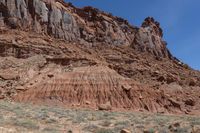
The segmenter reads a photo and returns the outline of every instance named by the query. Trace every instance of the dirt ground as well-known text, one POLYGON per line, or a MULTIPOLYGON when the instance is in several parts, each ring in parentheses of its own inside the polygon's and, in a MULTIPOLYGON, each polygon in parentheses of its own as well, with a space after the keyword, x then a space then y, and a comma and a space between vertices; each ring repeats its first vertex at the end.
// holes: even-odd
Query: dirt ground
POLYGON ((86 109, 76 109, 62 108, 54 106, 42 106, 27 104, 22 104, 10 102, 6 102, 0 101, 0 132, 5 133, 63 133, 98 133, 119 133, 125 128, 127 132, 134 133, 200 133, 200 116, 178 115, 165 115, 157 113, 124 112, 102 111, 97 111, 86 109))

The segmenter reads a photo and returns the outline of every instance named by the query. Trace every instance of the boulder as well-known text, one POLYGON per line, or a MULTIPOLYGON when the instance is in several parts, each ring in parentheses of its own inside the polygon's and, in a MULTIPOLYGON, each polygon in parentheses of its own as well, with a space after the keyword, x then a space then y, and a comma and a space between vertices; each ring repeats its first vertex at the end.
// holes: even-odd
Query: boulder
POLYGON ((112 107, 110 103, 111 102, 108 102, 104 104, 100 104, 98 107, 99 110, 106 110, 107 111, 112 109, 112 107))
POLYGON ((130 133, 132 132, 127 129, 123 129, 119 132, 122 133, 130 133))
POLYGON ((122 85, 122 89, 126 91, 128 91, 133 87, 129 86, 131 85, 126 84, 122 85))
POLYGON ((195 101, 191 98, 190 98, 185 101, 185 105, 194 106, 195 105, 195 101))
POLYGON ((181 108, 181 103, 177 101, 172 98, 170 98, 168 99, 173 106, 177 108, 181 108))
POLYGON ((19 79, 19 75, 17 74, 8 74, 0 73, 0 78, 4 80, 15 80, 19 79))

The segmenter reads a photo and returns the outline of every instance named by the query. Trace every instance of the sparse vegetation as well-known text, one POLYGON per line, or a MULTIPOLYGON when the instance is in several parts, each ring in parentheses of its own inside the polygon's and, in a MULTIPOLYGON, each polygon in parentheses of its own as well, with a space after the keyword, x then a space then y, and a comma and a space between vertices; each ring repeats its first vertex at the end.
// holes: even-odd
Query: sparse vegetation
POLYGON ((96 133, 114 133, 112 130, 108 129, 100 129, 95 132, 96 133))
POLYGON ((170 131, 178 133, 190 133, 193 129, 197 130, 200 129, 200 117, 194 116, 178 116, 172 115, 150 114, 141 113, 121 112, 109 112, 103 111, 83 110, 67 109, 55 107, 39 106, 27 104, 9 103, 10 102, 0 101, 0 128, 5 130, 10 129, 17 132, 23 131, 24 132, 30 131, 38 133, 57 133, 65 131, 66 132, 70 131, 75 132, 75 131, 80 132, 80 131, 90 133, 116 133, 120 132, 124 128, 130 129, 131 133, 143 133, 144 131, 148 131, 148 133, 153 133, 157 131, 163 133, 167 133, 170 131))
POLYGON ((17 126, 29 129, 39 129, 39 127, 36 121, 33 121, 29 119, 22 119, 14 121, 14 123, 11 123, 15 126, 17 126))

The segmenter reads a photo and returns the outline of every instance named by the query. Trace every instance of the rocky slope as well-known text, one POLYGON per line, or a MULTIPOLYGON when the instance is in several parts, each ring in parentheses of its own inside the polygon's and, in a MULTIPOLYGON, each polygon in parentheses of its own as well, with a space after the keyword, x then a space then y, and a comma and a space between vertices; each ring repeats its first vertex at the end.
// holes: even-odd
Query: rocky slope
POLYGON ((199 101, 200 97, 199 88, 200 90, 200 73, 192 69, 171 55, 166 46, 166 42, 162 39, 163 33, 158 22, 150 17, 146 18, 140 27, 131 26, 126 20, 111 15, 91 7, 77 8, 72 5, 62 1, 44 0, 6 0, 0 0, 0 85, 0 98, 23 102, 27 102, 47 104, 57 104, 63 106, 83 107, 108 110, 113 109, 148 111, 153 112, 198 114, 200 107, 199 101))

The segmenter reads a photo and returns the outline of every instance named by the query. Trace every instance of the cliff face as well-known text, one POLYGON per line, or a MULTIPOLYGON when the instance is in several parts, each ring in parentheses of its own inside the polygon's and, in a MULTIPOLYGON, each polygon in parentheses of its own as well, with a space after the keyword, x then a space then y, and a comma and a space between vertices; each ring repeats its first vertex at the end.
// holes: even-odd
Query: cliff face
POLYGON ((14 1, 12 0, 4 1, 6 0, 1 0, 0 3, 1 6, 0 11, 1 21, 1 25, 6 25, 10 27, 11 28, 18 28, 26 30, 30 30, 34 31, 38 33, 43 33, 51 35, 58 38, 62 38, 70 41, 74 40, 78 37, 80 36, 79 29, 76 23, 74 18, 70 13, 61 3, 53 1, 30 0, 24 1, 26 0, 18 0, 14 1))
POLYGON ((146 18, 144 22, 143 22, 141 27, 137 30, 134 41, 133 42, 132 46, 138 48, 142 51, 147 51, 151 53, 152 53, 158 57, 169 57, 171 58, 170 52, 167 50, 166 43, 162 38, 163 36, 163 32, 161 28, 160 29, 160 24, 152 18, 151 17, 147 17, 149 18, 146 18))
POLYGON ((85 45, 97 45, 101 44, 116 45, 124 45, 131 46, 141 51, 147 51, 159 57, 163 57, 172 58, 166 47, 166 45, 162 38, 162 31, 158 23, 152 18, 147 18, 144 22, 141 27, 138 28, 130 25, 127 21, 121 18, 112 16, 111 14, 108 14, 91 7, 87 7, 80 9, 65 3, 63 1, 41 0, 14 0, 16 1, 8 0, 0 0, 0 26, 7 26, 11 28, 17 28, 25 30, 29 30, 50 35, 59 38, 64 39, 67 41, 75 41, 85 45))

